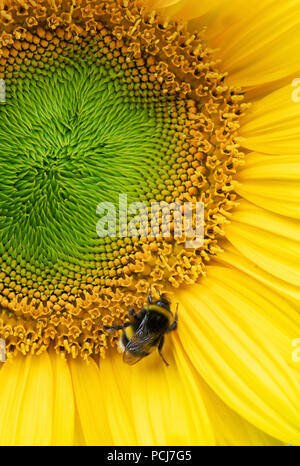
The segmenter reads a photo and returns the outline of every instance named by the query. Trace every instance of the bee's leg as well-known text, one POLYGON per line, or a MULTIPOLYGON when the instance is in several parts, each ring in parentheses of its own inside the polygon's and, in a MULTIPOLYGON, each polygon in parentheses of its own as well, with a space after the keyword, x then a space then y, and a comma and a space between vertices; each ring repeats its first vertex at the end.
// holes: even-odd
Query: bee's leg
POLYGON ((133 316, 131 317, 137 318, 137 315, 134 309, 132 307, 130 310, 129 308, 128 315, 131 316, 133 316))
POLYGON ((146 312, 147 311, 143 309, 137 314, 136 314, 134 309, 133 308, 129 310, 129 316, 135 317, 133 318, 138 321, 139 322, 140 322, 144 319, 146 312))
POLYGON ((175 317, 173 322, 169 328, 168 331, 176 330, 178 322, 178 303, 176 309, 175 313, 175 317))
POLYGON ((145 316, 147 311, 144 309, 143 309, 136 315, 136 319, 140 322, 142 322, 142 320, 143 320, 145 316))
POLYGON ((125 328, 131 325, 131 323, 130 322, 126 322, 124 325, 108 326, 104 326, 102 327, 106 330, 120 330, 125 328))
POLYGON ((164 337, 162 334, 162 336, 159 343, 158 348, 159 353, 161 357, 166 365, 167 366, 169 366, 169 364, 165 359, 161 351, 162 351, 163 346, 164 342, 164 337))

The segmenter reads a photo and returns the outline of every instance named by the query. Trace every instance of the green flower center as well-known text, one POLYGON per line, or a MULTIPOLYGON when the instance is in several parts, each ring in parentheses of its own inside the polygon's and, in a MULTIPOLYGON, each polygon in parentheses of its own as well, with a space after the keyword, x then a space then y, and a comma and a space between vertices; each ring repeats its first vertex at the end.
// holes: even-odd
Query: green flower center
POLYGON ((96 208, 99 203, 107 201, 118 205, 119 194, 126 193, 129 201, 148 201, 164 187, 164 182, 168 177, 169 147, 172 140, 171 122, 172 100, 161 96, 149 98, 147 91, 131 89, 122 70, 115 72, 109 62, 102 65, 100 59, 88 62, 79 56, 74 62, 74 51, 72 45, 68 49, 73 61, 56 68, 55 73, 36 74, 17 81, 16 85, 8 86, 7 104, 1 108, 0 145, 0 175, 2 182, 0 201, 3 206, 1 218, 4 234, 1 239, 2 245, 11 243, 13 259, 20 255, 27 261, 40 260, 44 266, 55 267, 60 260, 68 261, 70 256, 75 263, 84 266, 89 254, 96 254, 104 251, 96 232, 97 217, 96 208))

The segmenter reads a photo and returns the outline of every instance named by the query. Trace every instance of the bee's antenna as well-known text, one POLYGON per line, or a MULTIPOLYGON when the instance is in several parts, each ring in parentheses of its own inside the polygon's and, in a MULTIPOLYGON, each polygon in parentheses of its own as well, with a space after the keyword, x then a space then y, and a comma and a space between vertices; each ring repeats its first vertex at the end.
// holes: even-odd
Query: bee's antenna
POLYGON ((151 285, 150 285, 148 297, 148 301, 151 305, 152 303, 152 296, 151 289, 151 285))

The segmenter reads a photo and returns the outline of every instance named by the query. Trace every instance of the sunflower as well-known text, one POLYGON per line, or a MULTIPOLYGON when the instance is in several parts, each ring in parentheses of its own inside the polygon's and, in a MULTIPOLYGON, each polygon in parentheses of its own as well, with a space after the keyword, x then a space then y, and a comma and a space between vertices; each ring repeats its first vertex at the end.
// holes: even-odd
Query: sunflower
MULTIPOLYGON (((300 2, 267 0, 105 0, 0 0, 0 218, 0 336, 7 350, 0 371, 0 444, 10 445, 300 445, 300 361, 297 345, 300 335, 299 292, 299 157, 300 93, 299 88, 300 2), (204 242, 196 248, 186 248, 185 237, 173 235, 177 216, 170 217, 169 235, 162 231, 137 236, 97 235, 98 203, 107 203, 117 208, 119 193, 127 196, 128 202, 204 203, 204 242), (170 365, 166 367, 156 352, 132 367, 124 364, 117 348, 120 334, 107 331, 104 326, 124 324, 130 307, 140 311, 147 298, 150 284, 154 293, 164 292, 178 308, 178 330, 167 335, 163 352, 170 365)), ((118 233, 122 232, 127 219, 117 218, 118 233)))

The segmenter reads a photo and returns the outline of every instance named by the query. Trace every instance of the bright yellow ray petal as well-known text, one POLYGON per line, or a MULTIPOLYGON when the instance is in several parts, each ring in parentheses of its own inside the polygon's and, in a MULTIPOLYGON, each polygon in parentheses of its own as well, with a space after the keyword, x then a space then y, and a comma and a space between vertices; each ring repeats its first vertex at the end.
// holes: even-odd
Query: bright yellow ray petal
POLYGON ((286 86, 291 84, 297 76, 298 72, 291 75, 286 76, 282 79, 278 80, 258 86, 255 86, 244 88, 245 94, 244 93, 245 102, 250 102, 250 104, 256 102, 265 97, 273 92, 286 86))
POLYGON ((74 403, 74 396, 71 377, 68 365, 66 359, 59 355, 53 352, 50 356, 53 369, 54 379, 53 428, 52 426, 52 445, 73 445, 74 435, 75 412, 74 403))
POLYGON ((299 135, 300 121, 300 102, 296 102, 293 98, 295 89, 291 84, 273 92, 260 100, 254 103, 241 121, 240 135, 239 140, 242 146, 251 150, 275 155, 300 154, 300 139, 299 135))
POLYGON ((113 438, 113 444, 121 446, 124 445, 138 445, 135 428, 132 421, 133 413, 131 409, 130 396, 130 367, 123 363, 121 355, 116 352, 116 354, 109 354, 106 359, 100 361, 100 374, 102 389, 102 395, 105 402, 105 409, 107 413, 108 421, 113 438))
MULTIPOLYGON (((254 5, 247 8, 247 15, 244 10, 245 1, 235 2, 240 12, 240 18, 231 27, 227 28, 212 40, 212 46, 220 49, 218 55, 222 59, 221 68, 229 73, 229 82, 233 85, 246 87, 259 85, 278 80, 300 70, 299 54, 300 44, 300 5, 298 0, 288 0, 284 2, 260 2, 254 10, 254 5)), ((225 9, 224 3, 221 8, 225 9)))
POLYGON ((163 7, 167 7, 163 12, 164 15, 173 18, 186 21, 193 18, 201 16, 212 10, 221 3, 221 0, 186 0, 174 1, 170 0, 168 1, 164 0, 159 2, 159 6, 155 8, 163 7))
POLYGON ((296 374, 299 369, 296 364, 292 368, 291 340, 296 337, 300 326, 288 321, 288 317, 277 308, 277 295, 240 272, 221 267, 210 266, 207 277, 198 285, 180 290, 176 294, 181 309, 180 338, 195 367, 224 402, 258 428, 272 436, 287 443, 300 444, 300 415, 299 384, 296 374), (264 288, 263 295, 260 289, 264 288))
POLYGON ((241 86, 255 90, 259 86, 272 85, 291 75, 295 77, 299 69, 298 53, 300 37, 299 28, 299 14, 296 14, 299 9, 299 3, 295 0, 287 1, 283 3, 275 0, 254 0, 250 2, 243 0, 224 0, 220 3, 212 6, 205 15, 198 17, 197 11, 192 15, 188 25, 190 31, 200 30, 205 27, 205 37, 208 41, 210 46, 216 49, 215 56, 221 59, 220 67, 224 71, 229 73, 228 79, 232 85, 241 86))
POLYGON ((299 192, 295 186, 295 183, 283 181, 277 183, 267 179, 264 184, 260 181, 249 180, 248 182, 238 186, 236 186, 236 191, 242 196, 257 205, 281 215, 297 219, 300 219, 300 208, 298 199, 299 197, 299 192))
POLYGON ((193 433, 195 440, 195 444, 214 445, 216 441, 215 438, 215 428, 212 423, 204 400, 204 390, 202 382, 197 376, 191 364, 189 359, 186 355, 179 338, 177 332, 174 332, 170 341, 174 355, 174 357, 177 367, 178 376, 181 382, 183 393, 187 393, 185 400, 187 404, 186 410, 190 413, 191 420, 194 426, 193 433), (202 440, 197 442, 197 438, 202 440))
POLYGON ((237 178, 243 182, 244 182, 250 179, 266 180, 270 179, 275 180, 290 180, 288 181, 300 180, 300 155, 295 155, 273 156, 254 152, 247 154, 245 166, 240 169, 237 174, 237 178))
MULTIPOLYGON (((253 0, 249 2, 245 0, 223 0, 218 3, 213 2, 210 9, 207 8, 207 13, 199 17, 198 11, 195 9, 195 13, 190 15, 190 19, 188 23, 188 27, 191 32, 206 27, 205 36, 209 41, 212 46, 219 37, 235 25, 239 25, 239 34, 242 34, 242 29, 240 25, 245 19, 254 17, 257 12, 271 4, 274 3, 274 0, 253 0)), ((217 47, 220 47, 220 42, 217 47)))
POLYGON ((236 190, 241 196, 258 205, 279 214, 296 218, 300 218, 300 192, 299 188, 300 176, 300 163, 298 155, 288 156, 274 156, 255 153, 247 154, 245 167, 238 171, 236 178, 241 184, 236 186, 236 190))
POLYGON ((259 227, 276 235, 284 237, 295 241, 299 240, 300 227, 299 222, 292 219, 281 216, 263 209, 244 199, 239 199, 239 204, 233 212, 231 218, 232 222, 236 221, 242 223, 246 223, 254 227, 259 227))
POLYGON ((274 290, 275 291, 293 300, 300 301, 300 289, 296 286, 279 279, 259 267, 248 259, 242 254, 228 241, 223 241, 221 246, 223 251, 215 259, 218 263, 236 268, 248 274, 274 290))
POLYGON ((38 356, 27 356, 25 364, 28 365, 28 376, 21 403, 17 425, 16 445, 38 445, 36 446, 50 445, 51 441, 53 420, 53 371, 48 353, 46 352, 38 356))
POLYGON ((78 411, 75 408, 75 412, 74 431, 74 446, 84 446, 86 445, 84 435, 83 433, 81 424, 78 411))
MULTIPOLYGON (((214 287, 219 287, 222 302, 222 287, 225 287, 228 294, 235 293, 235 301, 240 303, 237 309, 241 309, 245 309, 247 313, 247 324, 252 325, 256 328, 256 323, 259 322, 266 324, 266 330, 272 331, 277 345, 276 350, 278 354, 280 353, 286 362, 297 376, 300 375, 300 367, 291 359, 291 342, 298 333, 300 325, 299 302, 297 308, 282 295, 277 293, 241 272, 218 266, 210 266, 208 272, 213 275, 204 280, 209 286, 215 277, 214 287), (223 272, 229 275, 227 277, 222 277, 223 272), (235 283, 232 285, 232 277, 234 277, 235 283), (260 312, 259 321, 256 314, 260 312)), ((239 310, 236 310, 237 314, 241 319, 241 327, 245 324, 239 310)), ((258 332, 257 336, 260 340, 265 338, 258 332)), ((230 310, 231 304, 228 300, 230 310)))
POLYGON ((113 440, 107 418, 105 404, 106 402, 101 384, 99 369, 95 361, 91 359, 87 362, 78 358, 69 362, 71 373, 76 403, 76 408, 78 412, 80 422, 86 445, 113 445, 113 440))
POLYGON ((264 432, 255 427, 227 406, 210 388, 206 383, 205 385, 205 402, 213 423, 218 445, 225 446, 277 446, 284 443, 268 435, 264 432))
POLYGON ((230 224, 226 224, 225 231, 226 237, 243 255, 269 273, 289 283, 299 286, 300 282, 299 260, 300 254, 300 233, 299 223, 262 209, 244 200, 240 200, 240 206, 233 211, 230 224))
POLYGON ((19 419, 19 414, 21 406, 25 387, 27 380, 29 369, 29 364, 24 356, 18 356, 1 364, 0 373, 0 446, 7 446, 15 445, 16 435, 19 419))
MULTIPOLYGON (((171 351, 171 337, 167 334, 165 348, 163 349, 164 355, 170 365, 166 367, 157 352, 145 358, 134 366, 127 368, 127 382, 131 396, 131 406, 133 421, 136 427, 136 433, 139 445, 213 445, 215 441, 213 432, 197 381, 187 365, 178 363, 173 359, 171 351)), ((121 358, 119 364, 122 364, 121 358)))
MULTIPOLYGON (((195 386, 195 391, 199 392, 205 403, 206 408, 213 427, 214 434, 218 445, 228 445, 241 446, 250 445, 254 446, 263 445, 277 445, 282 443, 274 439, 250 424, 231 409, 216 395, 196 371, 192 365, 189 357, 185 351, 176 332, 173 339, 173 349, 177 365, 185 368, 191 377, 185 377, 182 379, 186 386, 186 393, 190 391, 192 386, 195 386), (192 384, 189 382, 192 377, 192 384)), ((191 414, 196 416, 199 414, 192 408, 191 414)))
POLYGON ((180 3, 181 0, 148 0, 144 2, 148 8, 154 9, 158 9, 167 8, 176 4, 180 3))

